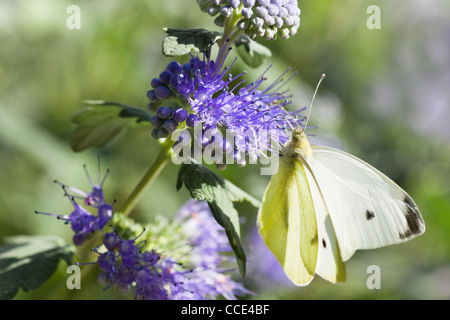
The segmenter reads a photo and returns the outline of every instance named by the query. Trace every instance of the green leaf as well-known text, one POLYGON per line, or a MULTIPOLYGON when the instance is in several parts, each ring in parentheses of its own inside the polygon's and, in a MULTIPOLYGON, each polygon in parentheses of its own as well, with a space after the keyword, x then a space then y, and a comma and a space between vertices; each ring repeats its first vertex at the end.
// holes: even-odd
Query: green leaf
POLYGON ((168 34, 164 39, 162 45, 162 51, 165 56, 181 56, 189 53, 193 50, 197 52, 203 52, 210 46, 211 42, 213 42, 220 38, 220 33, 198 28, 188 29, 178 29, 164 28, 163 30, 168 34))
POLYGON ((206 12, 207 12, 208 7, 212 6, 211 5, 211 1, 209 0, 197 0, 197 2, 201 10, 201 11, 206 12))
POLYGON ((259 66, 264 62, 266 58, 271 57, 272 53, 271 53, 270 49, 260 44, 253 40, 245 34, 241 34, 236 41, 236 45, 238 54, 245 63, 251 67, 255 68, 259 66))
POLYGON ((233 202, 248 201, 256 207, 260 207, 260 202, 217 174, 200 164, 183 164, 180 168, 176 186, 178 191, 184 184, 189 191, 192 197, 197 200, 206 200, 214 217, 219 224, 224 228, 231 246, 237 258, 238 265, 241 275, 245 276, 245 271, 246 257, 240 239, 240 229, 238 213, 233 206, 233 202))
POLYGON ((21 287, 25 291, 37 289, 40 286, 55 272, 61 258, 70 264, 74 250, 73 246, 66 245, 60 237, 46 235, 48 236, 17 236, 5 238, 4 245, 0 247, 0 300, 12 299, 21 287))
POLYGON ((87 101, 88 106, 84 107, 72 117, 72 121, 77 125, 71 138, 71 147, 75 152, 79 152, 91 147, 104 145, 115 137, 125 128, 129 126, 134 122, 149 121, 151 117, 150 113, 142 109, 125 105, 120 103, 101 101, 87 101))

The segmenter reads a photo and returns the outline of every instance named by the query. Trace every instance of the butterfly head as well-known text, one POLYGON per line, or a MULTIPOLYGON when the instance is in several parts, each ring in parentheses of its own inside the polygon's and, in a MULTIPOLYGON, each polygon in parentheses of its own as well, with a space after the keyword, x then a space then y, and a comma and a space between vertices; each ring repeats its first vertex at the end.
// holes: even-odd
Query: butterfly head
POLYGON ((312 154, 312 150, 307 138, 307 135, 302 127, 298 126, 293 129, 291 136, 290 143, 287 148, 288 152, 287 153, 291 155, 297 157, 299 154, 304 160, 309 160, 312 154))
POLYGON ((305 133, 304 129, 299 126, 295 128, 294 128, 291 134, 292 135, 291 140, 292 138, 293 143, 299 143, 303 140, 307 139, 306 133, 305 133))

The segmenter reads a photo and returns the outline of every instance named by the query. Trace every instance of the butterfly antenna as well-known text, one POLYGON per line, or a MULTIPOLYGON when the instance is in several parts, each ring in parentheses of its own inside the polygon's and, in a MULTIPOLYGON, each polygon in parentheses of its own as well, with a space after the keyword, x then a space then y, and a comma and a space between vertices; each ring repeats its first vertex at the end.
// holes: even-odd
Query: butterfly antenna
POLYGON ((283 109, 282 111, 285 113, 280 113, 275 115, 270 118, 269 118, 268 122, 269 121, 273 119, 275 119, 279 117, 283 117, 284 119, 291 128, 291 130, 294 130, 294 127, 291 123, 288 118, 288 114, 289 115, 286 110, 283 109))
POLYGON ((308 115, 305 121, 305 122, 304 126, 305 130, 310 117, 313 103, 315 99, 316 95, 318 91, 318 89, 321 83, 325 77, 327 75, 323 74, 322 75, 317 85, 313 96, 310 104, 309 109, 308 115))

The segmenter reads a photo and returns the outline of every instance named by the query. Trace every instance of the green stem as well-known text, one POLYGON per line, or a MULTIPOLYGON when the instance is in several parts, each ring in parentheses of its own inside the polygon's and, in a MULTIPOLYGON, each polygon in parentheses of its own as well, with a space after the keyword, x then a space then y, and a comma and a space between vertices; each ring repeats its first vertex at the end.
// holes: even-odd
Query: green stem
MULTIPOLYGON (((242 16, 240 13, 240 9, 239 8, 239 12, 234 11, 232 15, 226 19, 226 23, 225 23, 223 35, 222 39, 221 39, 218 44, 221 49, 224 45, 226 50, 231 47, 234 42, 241 33, 242 31, 236 28, 236 25, 239 20, 242 16)), ((222 56, 219 61, 216 61, 217 65, 218 65, 222 62, 223 56, 222 56)))
POLYGON ((132 192, 119 211, 123 213, 127 217, 135 207, 138 202, 142 197, 144 193, 148 187, 168 163, 170 159, 172 141, 170 139, 166 139, 166 140, 161 146, 160 152, 155 160, 145 174, 138 184, 132 192))
POLYGON ((221 45, 228 38, 232 37, 231 36, 235 31, 237 22, 242 18, 242 16, 239 9, 238 11, 234 10, 231 16, 226 19, 226 23, 225 23, 223 36, 221 45))

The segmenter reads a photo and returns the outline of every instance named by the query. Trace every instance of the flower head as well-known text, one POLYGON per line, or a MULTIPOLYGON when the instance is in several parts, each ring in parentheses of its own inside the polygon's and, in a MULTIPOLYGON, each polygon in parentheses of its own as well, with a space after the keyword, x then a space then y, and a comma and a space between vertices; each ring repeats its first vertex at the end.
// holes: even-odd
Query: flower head
MULTIPOLYGON (((273 91, 282 87, 283 76, 289 71, 289 69, 264 90, 260 87, 267 79, 262 75, 257 81, 253 82, 246 86, 243 86, 244 81, 239 82, 242 86, 238 89, 236 85, 232 90, 223 90, 217 94, 216 92, 210 94, 199 99, 195 97, 191 100, 192 108, 196 113, 203 124, 203 129, 209 129, 224 128, 235 135, 234 147, 236 152, 248 152, 256 150, 262 152, 270 148, 267 132, 279 137, 280 141, 285 141, 288 137, 285 131, 288 125, 287 123, 295 124, 302 120, 298 115, 301 110, 294 112, 288 112, 284 107, 290 103, 288 91, 281 92, 273 91)), ((228 81, 224 83, 224 88, 228 88, 232 80, 239 78, 239 76, 233 78, 230 76, 228 81)))
POLYGON ((235 60, 229 66, 223 66, 230 50, 224 46, 220 48, 217 60, 212 60, 210 52, 203 54, 203 58, 193 56, 189 62, 176 70, 184 70, 179 74, 171 76, 171 84, 167 85, 173 94, 182 98, 189 109, 181 108, 174 110, 166 106, 159 107, 151 122, 153 126, 152 136, 157 139, 168 137, 181 123, 190 128, 201 126, 202 134, 194 142, 204 148, 213 143, 221 145, 225 157, 234 159, 239 163, 247 155, 253 155, 258 158, 260 153, 271 149, 271 136, 275 136, 281 143, 289 139, 285 131, 289 124, 293 125, 304 119, 299 114, 300 110, 296 112, 288 112, 284 107, 290 103, 290 95, 288 90, 281 90, 283 85, 288 82, 284 78, 289 69, 271 84, 263 89, 263 85, 267 80, 263 73, 258 80, 246 85, 243 78, 244 72, 234 77, 229 71, 235 60), (224 138, 227 130, 230 134, 228 139, 224 138), (217 132, 221 134, 219 138, 217 132))

